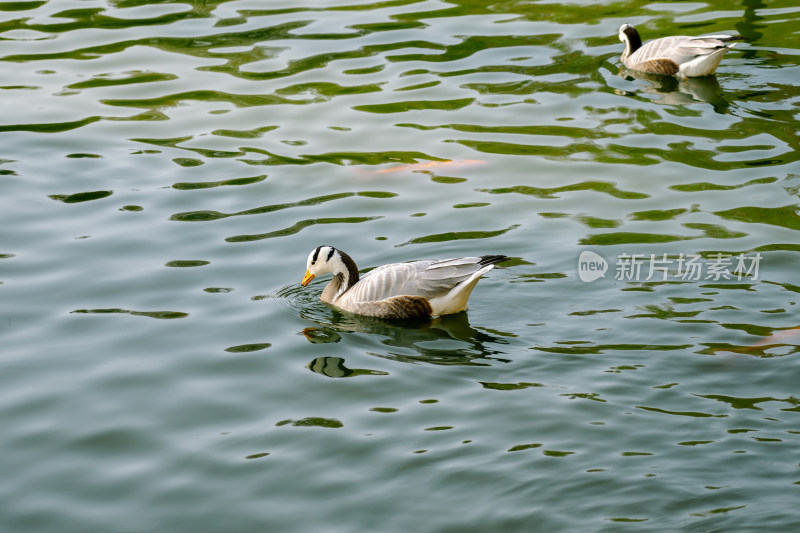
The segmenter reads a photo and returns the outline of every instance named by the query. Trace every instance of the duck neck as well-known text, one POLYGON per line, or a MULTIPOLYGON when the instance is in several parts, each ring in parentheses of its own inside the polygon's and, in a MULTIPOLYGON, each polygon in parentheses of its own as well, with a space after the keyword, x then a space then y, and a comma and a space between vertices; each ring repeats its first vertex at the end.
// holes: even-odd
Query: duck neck
POLYGON ((323 292, 322 296, 322 300, 331 302, 344 294, 354 285, 359 281, 359 273, 356 265, 352 258, 344 252, 338 250, 342 265, 334 274, 333 278, 323 292))
POLYGON ((623 54, 623 59, 629 57, 639 49, 642 45, 641 37, 636 29, 631 27, 627 27, 624 32, 626 37, 625 42, 625 50, 623 54))

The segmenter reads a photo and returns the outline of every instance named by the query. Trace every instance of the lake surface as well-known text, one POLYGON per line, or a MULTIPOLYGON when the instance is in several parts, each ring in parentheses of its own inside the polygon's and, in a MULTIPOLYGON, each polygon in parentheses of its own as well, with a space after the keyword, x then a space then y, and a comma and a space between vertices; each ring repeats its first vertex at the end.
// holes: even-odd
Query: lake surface
POLYGON ((415 1, 354 2, 36 0, 0 3, 0 428, 0 530, 11 532, 279 532, 788 531, 800 529, 800 362, 798 254, 800 250, 800 55, 797 1, 700 3, 415 1), (511 257, 477 284, 467 312, 422 323, 391 323, 345 316, 318 301, 326 279, 299 288, 308 253, 320 243, 340 247, 366 269, 390 262, 489 254, 511 257), (715 77, 690 80, 651 78, 620 71, 617 29, 624 22, 637 25, 645 40, 673 34, 737 33, 747 39, 725 57, 715 77))

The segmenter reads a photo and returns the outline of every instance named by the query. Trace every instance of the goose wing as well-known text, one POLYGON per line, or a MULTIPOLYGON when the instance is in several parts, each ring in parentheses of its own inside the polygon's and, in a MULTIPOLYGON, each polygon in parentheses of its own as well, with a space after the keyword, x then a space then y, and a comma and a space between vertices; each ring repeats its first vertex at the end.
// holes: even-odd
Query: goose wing
POLYGON ((708 55, 722 48, 727 48, 724 41, 732 39, 732 36, 722 35, 699 37, 676 36, 661 38, 648 42, 631 55, 631 60, 635 63, 642 63, 650 61, 669 60, 679 65, 691 61, 699 56, 708 55))
POLYGON ((343 297, 355 302, 374 302, 397 296, 422 296, 429 299, 444 295, 455 286, 468 278, 487 264, 482 257, 465 257, 433 261, 428 260, 384 265, 369 272, 360 279, 343 297))

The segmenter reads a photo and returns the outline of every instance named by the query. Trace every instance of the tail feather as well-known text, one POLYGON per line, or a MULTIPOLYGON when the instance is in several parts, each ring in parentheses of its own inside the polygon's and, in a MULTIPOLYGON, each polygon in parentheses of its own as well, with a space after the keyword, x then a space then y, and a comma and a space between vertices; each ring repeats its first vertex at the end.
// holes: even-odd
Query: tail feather
POLYGON ((480 257, 478 264, 483 266, 487 265, 494 264, 504 261, 508 259, 508 257, 504 255, 485 255, 480 257))
POLYGON ((459 312, 467 308, 467 303, 473 289, 483 275, 494 267, 494 264, 506 260, 508 256, 500 255, 488 255, 480 257, 478 264, 482 267, 475 272, 467 279, 459 283, 451 290, 445 294, 430 301, 433 311, 433 316, 439 316, 459 312))

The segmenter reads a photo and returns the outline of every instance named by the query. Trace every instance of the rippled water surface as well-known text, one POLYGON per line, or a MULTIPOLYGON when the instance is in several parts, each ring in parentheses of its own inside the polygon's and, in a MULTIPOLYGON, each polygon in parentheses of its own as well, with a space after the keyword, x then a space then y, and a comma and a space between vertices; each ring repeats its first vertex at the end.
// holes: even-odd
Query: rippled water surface
POLYGON ((0 417, 2 430, 0 529, 11 532, 190 531, 789 531, 800 527, 798 256, 800 249, 800 137, 800 57, 797 2, 481 2, 477 0, 354 2, 38 0, 0 3, 0 417), (309 250, 326 243, 347 251, 364 270, 387 262, 499 253, 511 258, 477 284, 467 312, 423 323, 391 323, 342 315, 318 301, 324 280, 299 288, 309 250), (686 81, 620 72, 617 30, 623 22, 637 25, 645 39, 675 34, 737 33, 746 38, 723 61, 715 77, 686 81))

